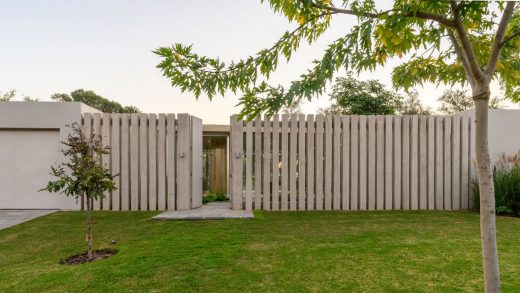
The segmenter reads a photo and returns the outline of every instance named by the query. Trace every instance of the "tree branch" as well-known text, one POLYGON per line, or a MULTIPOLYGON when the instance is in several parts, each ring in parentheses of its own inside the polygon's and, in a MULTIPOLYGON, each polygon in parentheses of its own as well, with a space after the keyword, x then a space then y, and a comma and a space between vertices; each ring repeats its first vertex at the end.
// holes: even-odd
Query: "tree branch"
MULTIPOLYGON (((406 17, 413 17, 422 19, 435 21, 447 27, 454 28, 455 24, 453 20, 447 18, 441 15, 427 12, 419 11, 414 11, 404 15, 406 17)), ((359 13, 349 9, 338 8, 330 6, 321 6, 314 3, 310 4, 317 8, 325 9, 329 11, 338 13, 343 14, 359 16, 363 16, 373 18, 378 18, 384 15, 394 11, 393 9, 385 11, 378 13, 372 13, 368 12, 364 13, 359 13)))
POLYGON ((456 53, 458 57, 461 61, 462 65, 463 68, 466 73, 467 79, 471 86, 472 87, 473 87, 475 82, 470 70, 468 62, 466 57, 461 49, 455 36, 452 31, 448 30, 448 34, 453 46, 456 53))
POLYGON ((455 0, 451 0, 450 3, 452 12, 454 16, 455 30, 456 31, 461 43, 461 48, 465 56, 473 79, 478 80, 484 78, 485 76, 479 65, 472 46, 468 36, 465 28, 462 23, 461 17, 460 17, 458 4, 455 0))
POLYGON ((520 31, 517 32, 512 34, 503 40, 501 44, 500 43, 500 47, 503 47, 503 45, 512 39, 518 36, 520 36, 520 31))
POLYGON ((495 35, 494 44, 491 50, 490 55, 487 66, 484 72, 490 77, 494 72, 500 56, 501 48, 507 27, 515 8, 516 2, 508 2, 505 8, 500 22, 495 35))

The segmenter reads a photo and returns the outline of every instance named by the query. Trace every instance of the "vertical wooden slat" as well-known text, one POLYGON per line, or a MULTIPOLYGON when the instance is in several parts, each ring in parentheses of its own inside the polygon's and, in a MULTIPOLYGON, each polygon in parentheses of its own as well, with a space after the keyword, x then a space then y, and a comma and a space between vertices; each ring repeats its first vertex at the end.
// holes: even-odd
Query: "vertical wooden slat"
POLYGON ((130 129, 130 118, 129 114, 125 113, 121 115, 121 180, 121 210, 126 211, 130 210, 131 195, 130 188, 130 129))
POLYGON ((323 181, 323 165, 324 159, 323 154, 324 146, 323 142, 324 124, 324 119, 323 115, 319 114, 316 117, 316 131, 315 144, 316 148, 315 163, 316 168, 315 171, 315 176, 316 180, 315 185, 316 203, 316 210, 323 210, 324 206, 323 181))
POLYGON ((134 211, 138 210, 139 206, 139 114, 131 114, 130 135, 130 181, 131 185, 130 200, 130 209, 134 211))
POLYGON ((166 114, 158 114, 157 139, 157 206, 159 210, 166 210, 166 146, 166 114))
POLYGON ((191 127, 190 132, 190 154, 191 160, 190 164, 191 170, 191 209, 197 208, 202 206, 202 196, 203 190, 202 186, 203 182, 203 172, 202 168, 203 164, 203 143, 202 134, 203 132, 202 119, 198 118, 199 117, 190 116, 191 127))
POLYGON ((253 169, 252 165, 253 161, 252 159, 253 153, 253 127, 252 122, 247 122, 246 127, 246 134, 245 141, 246 145, 245 150, 245 156, 246 164, 245 168, 246 178, 246 187, 245 210, 252 210, 253 195, 252 186, 252 173, 253 169))
MULTIPOLYGON (((92 132, 95 136, 95 139, 103 141, 102 139, 101 124, 102 114, 100 113, 94 113, 93 116, 93 123, 92 132)), ((103 199, 99 198, 98 199, 93 201, 93 210, 101 210, 102 208, 103 203, 103 199)), ((101 161, 102 161, 102 158, 97 158, 101 161)))
POLYGON ((385 150, 385 165, 384 163, 385 171, 385 210, 392 210, 393 206, 393 158, 394 160, 393 141, 394 136, 393 129, 393 116, 385 116, 385 144, 384 142, 385 150))
POLYGON ((402 119, 402 172, 402 210, 410 210, 410 124, 411 116, 403 116, 402 119))
POLYGON ((341 187, 341 195, 342 203, 341 201, 342 210, 350 210, 350 117, 346 116, 341 116, 342 128, 342 150, 341 148, 342 155, 341 159, 342 163, 342 169, 341 176, 342 174, 341 187))
POLYGON ((350 172, 351 176, 350 185, 350 210, 358 210, 359 202, 359 185, 358 181, 359 175, 358 169, 359 155, 359 116, 350 116, 350 133, 351 131, 350 140, 350 146, 351 152, 350 159, 351 163, 350 172))
POLYGON ((114 113, 109 115, 112 122, 111 125, 111 171, 113 175, 117 175, 114 179, 116 190, 112 192, 111 203, 111 209, 115 211, 121 210, 121 200, 122 178, 120 165, 121 151, 120 146, 121 148, 120 122, 120 114, 114 113))
POLYGON ((452 121, 451 116, 447 116, 443 118, 445 123, 444 126, 444 210, 452 210, 452 198, 451 181, 452 177, 451 170, 451 163, 452 157, 451 146, 452 148, 451 141, 452 136, 451 132, 452 126, 451 120, 452 121))
MULTIPOLYGON (((376 150, 377 146, 376 133, 376 116, 370 115, 368 118, 368 142, 366 147, 368 148, 368 210, 376 210, 376 188, 377 184, 376 171, 376 150)), ((360 148, 365 148, 365 146, 360 146, 360 148)))
POLYGON ((288 183, 289 177, 288 154, 288 114, 282 114, 282 120, 281 143, 281 149, 282 165, 281 188, 281 210, 288 210, 289 206, 288 197, 288 183))
POLYGON ((274 114, 272 118, 273 127, 272 130, 272 149, 273 147, 272 154, 272 210, 276 211, 280 209, 279 184, 279 158, 279 137, 280 133, 279 116, 278 114, 274 114))
MULTIPOLYGON (((243 157, 244 159, 243 150, 243 121, 238 119, 238 115, 232 115, 230 123, 231 127, 231 131, 230 135, 231 143, 230 163, 231 171, 231 194, 232 208, 235 210, 241 210, 243 202, 243 157)), ((179 128, 181 125, 181 118, 179 114, 179 128)), ((180 137, 179 138, 179 144, 181 144, 180 137)))
POLYGON ((427 116, 419 116, 419 174, 418 172, 419 180, 419 209, 427 209, 427 196, 428 190, 427 181, 428 183, 427 172, 427 116))
POLYGON ((298 120, 298 210, 306 210, 306 193, 305 189, 306 183, 306 150, 305 146, 306 136, 306 125, 305 114, 300 114, 298 120))
MULTIPOLYGON (((359 119, 359 210, 367 210, 367 151, 368 147, 367 138, 367 116, 360 116, 359 119)), ((369 115, 370 119, 372 119, 369 115)))
POLYGON ((410 209, 414 210, 418 209, 419 193, 418 185, 419 181, 419 152, 418 154, 419 148, 418 120, 418 116, 414 115, 415 116, 411 116, 411 130, 410 141, 411 139, 410 148, 411 157, 410 178, 410 209))
POLYGON ((324 154, 325 158, 324 163, 325 163, 324 184, 324 210, 332 210, 332 166, 333 168, 332 160, 333 162, 332 154, 333 156, 332 139, 333 132, 332 125, 332 118, 329 114, 325 118, 325 145, 324 154))
POLYGON ((148 140, 148 154, 149 158, 148 171, 149 178, 148 183, 148 197, 149 203, 148 210, 157 210, 158 206, 157 205, 157 118, 156 114, 149 114, 148 140))
POLYGON ((461 120, 460 116, 456 115, 452 117, 452 160, 451 158, 452 166, 451 174, 452 184, 452 208, 455 210, 461 210, 460 177, 460 164, 461 160, 460 151, 460 136, 461 132, 460 130, 461 120))
MULTIPOLYGON (((111 139, 110 135, 111 125, 110 113, 103 113, 102 115, 101 136, 101 140, 103 147, 111 148, 111 139)), ((102 210, 111 210, 111 204, 112 198, 111 200, 112 194, 109 192, 105 192, 102 201, 102 210)), ((108 154, 102 154, 102 164, 105 169, 111 170, 111 157, 110 153, 108 154)), ((114 191, 115 194, 118 191, 114 191)))
POLYGON ((384 210, 385 200, 385 158, 384 160, 385 152, 385 117, 380 115, 376 116, 376 139, 377 143, 376 152, 376 186, 376 210, 384 210))
POLYGON ((139 172, 140 181, 139 210, 148 210, 148 147, 147 141, 148 139, 147 135, 148 125, 148 114, 139 114, 139 154, 140 174, 139 172))
MULTIPOLYGON (((176 176, 177 184, 176 201, 177 199, 176 206, 177 210, 189 210, 191 207, 190 197, 191 199, 191 170, 190 147, 191 136, 190 117, 188 114, 178 114, 177 141, 176 176)), ((235 157, 238 152, 239 155, 238 162, 241 163, 241 156, 242 148, 236 148, 232 145, 233 154, 232 155, 233 164, 238 160, 235 157)), ((232 194, 233 202, 233 208, 239 209, 237 202, 239 196, 234 193, 232 194)), ((241 145, 242 141, 241 136, 241 128, 240 130, 240 135, 237 139, 233 140, 241 145)), ((237 169, 234 169, 234 164, 233 167, 233 173, 232 177, 239 177, 237 169)), ((235 192, 234 185, 232 187, 232 191, 235 192)), ((234 131, 239 131, 236 126, 234 131)), ((241 183, 242 177, 238 179, 241 183)))
POLYGON ((333 177, 333 187, 332 194, 333 192, 332 210, 341 210, 341 164, 342 158, 341 151, 341 120, 340 116, 335 115, 333 118, 333 165, 332 169, 333 177))
POLYGON ((393 209, 398 210, 402 209, 401 201, 402 197, 402 162, 402 123, 401 125, 402 117, 400 116, 394 116, 394 148, 394 162, 393 166, 394 180, 393 184, 394 188, 393 197, 393 209))
POLYGON ((262 143, 261 138, 262 140, 261 125, 261 117, 260 115, 255 118, 255 151, 254 149, 255 155, 255 176, 254 185, 255 192, 254 209, 261 209, 261 198, 262 190, 261 192, 262 178, 262 143))
POLYGON ((263 210, 271 210, 271 203, 270 199, 271 193, 271 183, 270 185, 271 179, 271 134, 270 119, 268 116, 264 116, 264 149, 263 147, 264 155, 264 170, 263 174, 264 174, 263 178, 264 182, 263 195, 263 210))
POLYGON ((428 175, 427 173, 428 181, 428 202, 427 207, 431 210, 435 209, 435 116, 428 116, 427 120, 428 128, 427 144, 428 144, 427 151, 427 155, 428 175))
POLYGON ((297 144, 297 114, 292 114, 290 118, 290 142, 289 149, 290 147, 289 158, 289 167, 290 165, 289 174, 290 198, 290 210, 297 210, 297 176, 296 178, 297 170, 296 166, 297 144))
POLYGON ((306 146, 307 154, 307 210, 315 210, 315 203, 314 205, 315 197, 314 186, 315 178, 314 167, 315 161, 314 157, 315 147, 314 132, 315 134, 314 115, 310 114, 307 117, 307 148, 306 146))
POLYGON ((435 128, 435 209, 440 210, 444 210, 444 152, 443 148, 444 144, 444 116, 436 116, 435 119, 436 121, 435 128))
POLYGON ((175 114, 167 114, 166 119, 166 157, 167 195, 166 202, 168 210, 173 210, 177 209, 176 202, 177 204, 176 193, 176 180, 177 148, 177 144, 176 123, 175 114))
MULTIPOLYGON (((82 131, 85 136, 89 138, 91 138, 90 137, 92 133, 92 123, 93 117, 91 113, 85 113, 83 119, 83 124, 82 131)), ((82 195, 81 200, 81 208, 82 210, 86 210, 87 209, 86 200, 82 195)))
POLYGON ((461 125, 461 209, 465 210, 469 208, 469 186, 470 182, 469 171, 469 155, 470 151, 469 146, 469 117, 464 117, 463 115, 461 125))

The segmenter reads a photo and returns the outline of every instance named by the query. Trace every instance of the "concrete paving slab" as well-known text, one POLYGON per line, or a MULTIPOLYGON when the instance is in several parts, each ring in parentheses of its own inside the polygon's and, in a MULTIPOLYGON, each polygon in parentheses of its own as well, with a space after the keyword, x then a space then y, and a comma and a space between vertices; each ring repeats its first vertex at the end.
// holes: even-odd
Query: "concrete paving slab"
POLYGON ((209 203, 199 208, 190 210, 182 211, 166 211, 158 215, 153 217, 153 219, 158 220, 209 220, 232 219, 253 219, 254 215, 252 211, 238 210, 231 210, 229 202, 216 202, 212 203, 209 203))
POLYGON ((26 222, 34 219, 40 217, 56 212, 58 210, 0 210, 0 230, 4 229, 26 222))

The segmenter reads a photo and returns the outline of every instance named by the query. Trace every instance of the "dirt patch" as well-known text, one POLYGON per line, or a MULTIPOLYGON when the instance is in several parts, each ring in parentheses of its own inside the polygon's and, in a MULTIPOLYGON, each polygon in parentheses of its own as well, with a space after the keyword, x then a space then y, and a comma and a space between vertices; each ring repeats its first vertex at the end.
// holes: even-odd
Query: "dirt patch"
POLYGON ((65 259, 61 259, 59 262, 60 264, 73 265, 81 264, 91 262, 96 260, 100 260, 105 259, 114 255, 118 252, 116 249, 111 249, 109 248, 105 249, 93 250, 93 257, 94 258, 88 259, 87 254, 87 252, 71 256, 65 259))

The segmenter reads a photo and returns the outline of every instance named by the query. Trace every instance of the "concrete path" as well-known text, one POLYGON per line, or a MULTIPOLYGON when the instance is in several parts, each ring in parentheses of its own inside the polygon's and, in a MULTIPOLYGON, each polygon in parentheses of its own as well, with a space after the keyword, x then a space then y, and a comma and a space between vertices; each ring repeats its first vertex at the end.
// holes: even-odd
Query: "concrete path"
POLYGON ((37 218, 43 216, 56 212, 58 210, 0 210, 0 230, 8 228, 37 218))
POLYGON ((198 220, 221 219, 250 219, 254 218, 253 211, 248 211, 242 210, 238 211, 232 210, 229 202, 213 202, 196 209, 183 211, 166 211, 152 218, 158 220, 198 220))

